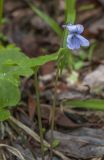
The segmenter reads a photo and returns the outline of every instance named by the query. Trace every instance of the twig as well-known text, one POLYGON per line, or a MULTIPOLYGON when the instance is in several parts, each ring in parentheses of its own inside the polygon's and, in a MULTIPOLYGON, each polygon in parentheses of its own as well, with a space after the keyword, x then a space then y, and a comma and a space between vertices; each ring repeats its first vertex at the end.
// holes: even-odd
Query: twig
POLYGON ((1 148, 0 150, 0 160, 6 160, 6 158, 3 150, 1 148))
POLYGON ((6 154, 2 153, 3 160, 7 160, 5 155, 6 154))
MULTIPOLYGON (((16 125, 26 132, 28 134, 38 142, 40 143, 40 139, 39 135, 26 126, 22 123, 13 117, 12 116, 8 119, 11 121, 16 125)), ((61 160, 71 160, 71 159, 67 157, 62 153, 54 149, 53 148, 53 153, 59 157, 63 159, 61 160)), ((50 144, 45 140, 43 142, 45 147, 46 146, 49 150, 50 148, 50 144)))

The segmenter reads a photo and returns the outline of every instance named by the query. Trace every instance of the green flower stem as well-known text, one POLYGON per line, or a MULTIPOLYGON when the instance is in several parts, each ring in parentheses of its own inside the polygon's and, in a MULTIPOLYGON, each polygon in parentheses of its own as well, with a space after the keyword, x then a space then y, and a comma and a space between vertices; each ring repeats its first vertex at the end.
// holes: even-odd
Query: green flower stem
POLYGON ((53 133, 55 122, 55 116, 56 106, 57 98, 56 100, 57 92, 57 86, 59 75, 59 65, 56 72, 55 86, 55 90, 54 95, 53 104, 50 115, 51 127, 51 143, 50 156, 50 160, 52 160, 53 154, 53 142, 54 138, 53 133))
MULTIPOLYGON (((57 65, 56 79, 55 82, 55 90, 53 104, 50 116, 51 124, 51 144, 50 159, 52 160, 53 154, 52 149, 53 151, 53 144, 52 146, 53 142, 53 138, 54 140, 53 133, 55 120, 55 116, 56 102, 57 98, 56 100, 57 92, 57 85, 59 74, 60 69, 59 66, 60 62, 62 59, 63 58, 59 57, 60 58, 57 65)), ((76 2, 76 0, 67 0, 65 1, 66 5, 65 16, 66 16, 65 19, 66 25, 67 23, 71 23, 73 24, 75 20, 76 14, 75 6, 76 2)), ((68 33, 69 32, 65 29, 63 34, 63 38, 62 47, 65 48, 66 48, 66 41, 68 33)))
POLYGON ((41 115, 40 101, 39 90, 38 77, 37 72, 38 74, 38 69, 35 73, 35 85, 36 93, 37 107, 38 120, 39 126, 40 136, 41 148, 42 160, 46 160, 44 158, 44 149, 43 136, 42 126, 41 115))
POLYGON ((0 0, 0 26, 2 24, 2 20, 3 12, 3 4, 4 0, 0 0))
MULTIPOLYGON (((74 24, 76 17, 76 0, 66 0, 65 2, 66 6, 65 15, 65 20, 66 24, 71 23, 69 24, 74 24)), ((62 44, 63 48, 66 48, 66 41, 68 33, 67 29, 65 29, 63 35, 63 46, 62 44)))

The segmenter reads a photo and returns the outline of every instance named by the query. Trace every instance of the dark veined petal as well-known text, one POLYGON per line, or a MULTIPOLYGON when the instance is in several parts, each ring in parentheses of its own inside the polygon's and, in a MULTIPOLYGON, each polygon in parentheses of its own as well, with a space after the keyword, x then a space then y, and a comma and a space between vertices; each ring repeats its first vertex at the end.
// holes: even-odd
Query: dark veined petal
POLYGON ((73 38, 73 34, 69 34, 71 35, 68 35, 67 40, 67 46, 69 49, 73 49, 72 38, 73 38))
POLYGON ((84 29, 83 25, 77 24, 78 25, 67 24, 69 25, 64 25, 62 26, 68 29, 70 33, 76 33, 81 34, 84 30, 84 29))
POLYGON ((67 41, 67 47, 70 49, 74 50, 75 49, 79 49, 80 47, 80 42, 78 38, 75 36, 77 35, 71 34, 69 36, 68 34, 67 41))
POLYGON ((79 40, 80 41, 80 45, 83 46, 88 47, 90 44, 88 40, 82 36, 80 35, 76 35, 76 36, 79 40))

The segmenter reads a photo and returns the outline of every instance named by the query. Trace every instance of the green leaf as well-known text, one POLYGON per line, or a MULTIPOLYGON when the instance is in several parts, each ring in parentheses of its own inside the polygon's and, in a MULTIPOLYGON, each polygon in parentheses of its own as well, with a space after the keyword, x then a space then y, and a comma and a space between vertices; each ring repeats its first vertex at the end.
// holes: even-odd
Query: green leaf
POLYGON ((10 66, 13 65, 20 65, 18 66, 28 65, 29 58, 24 54, 21 52, 19 48, 11 46, 9 46, 6 48, 0 47, 0 65, 4 65, 2 64, 10 66))
POLYGON ((13 83, 17 88, 20 84, 20 82, 19 77, 17 77, 11 74, 7 73, 0 73, 0 80, 6 80, 10 82, 11 83, 13 83))
POLYGON ((1 111, 0 109, 0 121, 2 121, 7 120, 10 116, 10 112, 7 110, 2 109, 1 111))
POLYGON ((35 58, 29 58, 20 51, 20 49, 13 46, 9 46, 6 48, 0 46, 0 107, 11 106, 16 105, 20 98, 20 94, 18 88, 18 87, 20 83, 19 77, 22 76, 30 76, 34 74, 35 70, 34 70, 35 68, 40 66, 48 62, 53 60, 57 60, 58 56, 58 53, 53 54, 49 55, 42 56, 35 58))
POLYGON ((58 55, 57 53, 52 54, 48 55, 40 56, 36 58, 30 58, 28 57, 24 54, 23 54, 19 48, 11 46, 10 46, 6 48, 0 47, 0 65, 3 64, 10 66, 14 66, 12 65, 17 66, 15 65, 24 66, 22 65, 30 67, 35 66, 39 66, 44 64, 50 61, 55 60, 57 59, 58 55))
POLYGON ((84 65, 84 62, 80 60, 78 61, 74 64, 74 69, 77 70, 81 69, 84 65))
POLYGON ((32 58, 30 62, 30 66, 32 67, 36 67, 44 65, 44 64, 50 62, 48 61, 53 61, 57 60, 58 56, 58 53, 54 53, 54 54, 47 55, 36 57, 38 58, 32 58))
POLYGON ((13 46, 9 46, 6 48, 5 48, 1 46, 0 47, 0 79, 5 79, 9 80, 9 81, 14 83, 16 86, 19 85, 19 77, 22 76, 28 77, 34 74, 35 70, 34 70, 35 68, 45 64, 46 63, 50 61, 57 60, 58 57, 58 53, 47 55, 42 56, 35 58, 30 58, 26 56, 26 55, 21 52, 19 48, 13 46))
POLYGON ((21 71, 22 70, 25 68, 27 68, 27 70, 29 66, 30 68, 28 69, 31 69, 31 67, 35 67, 40 66, 50 61, 57 60, 58 56, 58 54, 56 53, 48 55, 40 56, 36 58, 29 58, 24 54, 17 48, 11 48, 7 47, 9 48, 1 48, 0 51, 0 66, 3 65, 3 67, 7 66, 7 67, 11 66, 13 67, 14 65, 14 71, 16 67, 17 66, 21 67, 21 71))
POLYGON ((55 148, 59 146, 60 142, 58 139, 54 139, 52 143, 53 148, 55 148))
POLYGON ((20 92, 19 88, 20 80, 20 76, 30 76, 34 74, 36 68, 48 62, 53 60, 57 60, 58 56, 58 53, 53 54, 49 55, 42 56, 35 58, 30 58, 28 57, 20 51, 20 49, 15 47, 11 45, 9 45, 9 46, 5 48, 1 46, 0 47, 0 112, 1 110, 0 114, 2 115, 0 120, 4 120, 4 119, 8 118, 9 114, 8 110, 6 113, 6 109, 8 109, 18 104, 20 99, 20 92))
POLYGON ((18 104, 18 103, 20 99, 20 92, 18 87, 17 87, 12 83, 5 79, 1 80, 3 79, 0 79, 0 110, 5 107, 9 107, 14 106, 17 104, 18 104))
POLYGON ((52 18, 42 11, 35 6, 36 5, 30 2, 28 2, 29 5, 33 11, 47 23, 58 35, 58 36, 62 37, 62 30, 59 26, 52 18))
POLYGON ((9 81, 14 83, 15 85, 19 85, 19 78, 20 76, 24 76, 28 77, 32 75, 34 72, 30 65, 30 63, 31 59, 29 58, 20 51, 20 49, 13 46, 9 46, 6 48, 5 48, 1 46, 0 47, 0 79, 5 79, 9 80, 9 81))
POLYGON ((69 104, 70 106, 71 107, 84 108, 88 109, 97 110, 104 110, 104 100, 96 99, 88 99, 86 100, 67 100, 64 102, 63 103, 63 104, 68 106, 69 104))

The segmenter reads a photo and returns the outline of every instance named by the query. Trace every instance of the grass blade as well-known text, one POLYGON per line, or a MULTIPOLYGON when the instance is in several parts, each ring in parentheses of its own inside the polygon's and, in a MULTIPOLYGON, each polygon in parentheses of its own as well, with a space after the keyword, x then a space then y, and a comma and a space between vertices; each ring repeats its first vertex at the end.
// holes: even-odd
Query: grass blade
POLYGON ((56 23, 58 22, 55 22, 52 18, 42 11, 37 7, 35 6, 37 5, 30 3, 32 2, 27 1, 29 2, 26 1, 33 11, 42 19, 56 32, 59 37, 62 37, 62 31, 61 27, 56 23))
POLYGON ((96 99, 88 99, 86 100, 68 100, 64 102, 63 103, 63 104, 68 106, 69 105, 72 107, 83 108, 95 110, 104 110, 104 100, 96 99))

